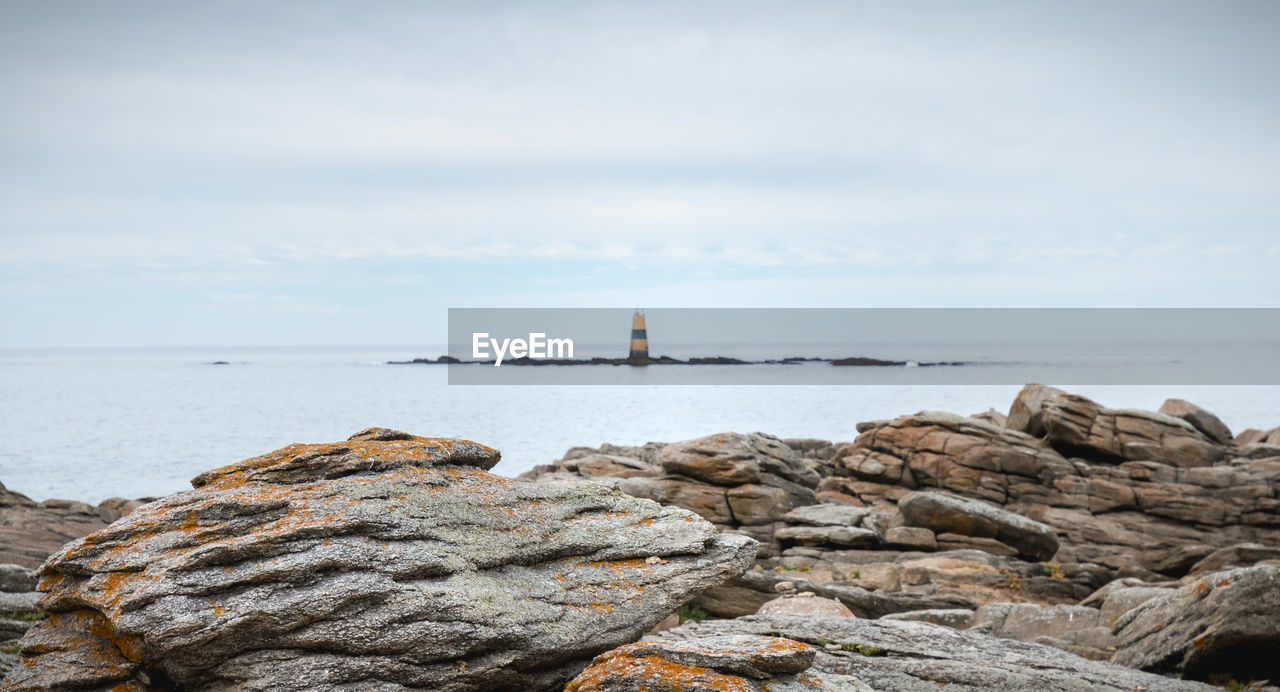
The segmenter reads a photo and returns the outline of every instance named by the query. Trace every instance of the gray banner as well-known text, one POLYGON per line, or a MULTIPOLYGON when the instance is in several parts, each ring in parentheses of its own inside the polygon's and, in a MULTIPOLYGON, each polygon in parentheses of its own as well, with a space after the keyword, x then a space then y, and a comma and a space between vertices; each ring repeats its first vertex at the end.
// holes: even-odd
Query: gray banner
POLYGON ((450 308, 448 355, 429 355, 411 364, 447 366, 450 385, 771 385, 1022 384, 1030 381, 1063 384, 1280 384, 1280 309, 651 309, 558 309, 450 308))

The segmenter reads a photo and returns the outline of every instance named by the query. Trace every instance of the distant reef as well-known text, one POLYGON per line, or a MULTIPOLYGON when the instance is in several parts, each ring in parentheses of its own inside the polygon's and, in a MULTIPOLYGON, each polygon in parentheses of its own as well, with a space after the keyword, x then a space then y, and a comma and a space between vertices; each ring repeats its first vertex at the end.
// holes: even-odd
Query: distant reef
MULTIPOLYGON (((667 356, 660 356, 656 358, 616 358, 560 359, 523 357, 503 360, 502 365, 531 366, 609 365, 647 366, 652 365, 746 365, 797 364, 809 362, 825 362, 837 366, 861 366, 865 367, 886 366, 918 366, 922 367, 941 366, 960 366, 970 364, 963 361, 923 362, 878 359, 865 357, 829 358, 803 357, 791 357, 761 360, 745 360, 726 356, 696 357, 682 360, 667 356)), ((425 365, 446 364, 493 365, 495 360, 480 360, 464 361, 445 354, 435 359, 421 358, 404 361, 387 361, 388 365, 425 365)))

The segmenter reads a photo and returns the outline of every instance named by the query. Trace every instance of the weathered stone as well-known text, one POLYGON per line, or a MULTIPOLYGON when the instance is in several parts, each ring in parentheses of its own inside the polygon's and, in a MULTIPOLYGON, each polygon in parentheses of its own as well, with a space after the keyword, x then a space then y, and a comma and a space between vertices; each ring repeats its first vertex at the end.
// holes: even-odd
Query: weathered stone
POLYGON ((1186 400, 1176 398, 1172 398, 1165 401, 1158 410, 1159 413, 1185 420, 1198 430, 1214 441, 1224 445, 1232 443, 1233 437, 1229 428, 1214 414, 1186 400))
POLYGON ((1099 624, 1109 628, 1127 612, 1151 599, 1166 595, 1173 590, 1169 587, 1135 585, 1118 587, 1109 590, 1101 605, 1098 620, 1099 624))
POLYGON ((138 653, 127 641, 117 639, 109 620, 93 609, 80 609, 54 615, 29 630, 23 640, 23 659, 3 680, 5 690, 74 689, 115 689, 117 685, 132 683, 141 665, 127 656, 138 653))
POLYGON ((658 462, 668 473, 684 475, 717 485, 729 486, 760 482, 762 474, 771 474, 809 488, 815 487, 819 479, 817 473, 804 464, 791 448, 776 438, 758 433, 746 435, 735 433, 722 433, 697 439, 669 444, 658 454, 658 462))
POLYGON ((1226 449, 1182 419, 1152 412, 1108 409, 1085 397, 1041 385, 1027 385, 1019 394, 1010 410, 1009 428, 1047 439, 1056 450, 1071 456, 1079 456, 1098 461, 1148 460, 1183 468, 1210 465, 1225 458, 1226 449))
POLYGON ((914 492, 904 498, 897 504, 907 525, 928 528, 938 533, 948 532, 980 538, 993 538, 1014 548, 1022 555, 1034 560, 1048 560, 1057 552, 1059 545, 1057 536, 1050 527, 1017 514, 997 508, 975 500, 933 492, 914 492))
POLYGON ((859 526, 863 518, 872 512, 867 508, 857 508, 841 504, 823 503, 800 507, 787 512, 781 517, 782 521, 792 524, 816 526, 859 526))
POLYGON ((663 505, 680 507, 695 512, 706 520, 721 524, 729 524, 734 520, 728 503, 725 489, 678 478, 655 478, 633 477, 618 481, 618 487, 623 492, 636 497, 653 500, 663 505))
POLYGON ((1019 555, 1018 550, 993 538, 975 537, 952 533, 941 533, 936 536, 936 548, 943 551, 966 550, 978 550, 1002 557, 1011 557, 1019 555))
POLYGON ((1191 679, 1205 679, 1221 673, 1242 680, 1280 679, 1280 626, 1280 566, 1258 565, 1205 575, 1170 593, 1148 600, 1120 617, 1111 627, 1118 640, 1114 662, 1149 671, 1180 674, 1191 679))
POLYGON ((646 462, 633 458, 614 455, 600 454, 591 454, 576 457, 563 463, 563 467, 585 477, 606 477, 625 478, 639 476, 650 476, 659 475, 659 470, 646 462))
POLYGON ((748 484, 728 489, 726 493, 727 502, 734 520, 741 524, 762 524, 774 522, 784 515, 792 505, 788 494, 783 489, 754 484, 748 484))
POLYGON ((0 613, 10 614, 12 616, 22 616, 36 614, 42 612, 38 604, 42 595, 33 590, 32 592, 0 592, 0 613))
POLYGON ((1280 561, 1280 547, 1270 547, 1255 543, 1246 543, 1226 547, 1215 551, 1193 565, 1189 572, 1189 576, 1196 576, 1204 573, 1221 571, 1232 568, 1250 566, 1263 561, 1280 561))
POLYGON ((763 604, 757 612, 762 615, 786 614, 791 615, 823 615, 845 617, 854 617, 853 613, 842 603, 836 599, 816 597, 803 598, 791 597, 775 598, 763 604))
POLYGON ((967 628, 974 610, 960 608, 962 609, 931 609, 887 614, 880 619, 921 622, 925 622, 959 630, 967 628))
POLYGON ((775 530, 774 535, 780 541, 793 541, 806 545, 820 546, 824 545, 854 547, 879 545, 880 541, 879 534, 870 529, 841 526, 784 526, 775 530))
POLYGON ((693 623, 660 634, 661 639, 697 642, 714 635, 785 633, 789 638, 811 644, 835 644, 818 650, 809 672, 846 675, 859 679, 874 689, 912 692, 944 689, 971 692, 994 690, 1060 690, 1069 692, 1098 691, 1131 692, 1137 689, 1183 692, 1215 690, 1199 682, 1173 680, 1105 662, 1087 660, 1051 647, 951 629, 927 623, 820 616, 758 616, 693 623))
POLYGON ((938 548, 936 537, 932 530, 921 527, 900 526, 887 529, 884 535, 885 543, 891 548, 914 550, 934 551, 938 548))
POLYGON ((592 665, 566 686, 565 692, 681 692, 687 690, 732 690, 740 692, 759 692, 765 690, 784 692, 835 690, 860 692, 871 690, 853 678, 806 672, 818 651, 815 647, 788 639, 750 634, 714 635, 699 639, 667 638, 664 634, 624 646, 597 657, 592 665))
POLYGON ((969 622, 969 630, 1030 642, 1045 637, 1064 639, 1073 632, 1098 627, 1099 610, 1079 605, 1061 605, 1045 606, 1023 603, 990 603, 977 608, 969 622))
POLYGON ((902 592, 886 592, 869 590, 854 582, 833 582, 825 584, 817 585, 817 593, 826 598, 834 598, 842 603, 859 618, 879 618, 892 613, 934 609, 946 609, 974 607, 973 602, 963 597, 947 596, 940 597, 931 595, 902 592))
POLYGON ((7 489, 0 483, 0 563, 17 564, 30 569, 38 568, 50 554, 67 542, 84 536, 103 528, 107 525, 96 509, 82 502, 58 501, 38 503, 21 494, 7 489))
POLYGON ((16 564, 0 564, 0 592, 31 592, 36 590, 38 578, 35 570, 16 564))
MULTIPOLYGON (((58 615, 82 613, 94 622, 73 632, 63 616, 31 631, 52 640, 95 634, 127 662, 105 666, 103 678, 118 679, 122 668, 185 688, 233 687, 245 690, 302 690, 373 685, 381 689, 550 689, 563 684, 599 652, 634 639, 699 592, 744 570, 754 555, 753 540, 721 534, 691 513, 627 496, 609 486, 591 483, 520 483, 486 473, 499 458, 495 451, 472 442, 417 437, 373 428, 339 444, 294 446, 197 476, 194 489, 146 505, 104 530, 64 547, 42 569, 43 608, 58 615)), ((24 679, 19 688, 79 684, 61 674, 30 641, 24 645, 38 674, 24 679)))

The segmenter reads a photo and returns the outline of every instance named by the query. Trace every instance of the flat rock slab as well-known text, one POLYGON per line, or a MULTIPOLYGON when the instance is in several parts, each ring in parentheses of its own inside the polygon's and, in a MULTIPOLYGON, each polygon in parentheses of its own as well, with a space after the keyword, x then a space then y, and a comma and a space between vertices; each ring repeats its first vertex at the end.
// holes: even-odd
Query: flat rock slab
POLYGON ((816 647, 785 638, 747 634, 710 635, 696 639, 668 639, 660 636, 622 647, 596 658, 591 666, 566 686, 565 692, 683 692, 687 690, 729 690, 739 692, 817 692, 821 690, 863 692, 871 689, 855 679, 807 672, 818 651, 816 647))
POLYGON ((756 543, 747 537, 725 535, 687 510, 660 506, 597 483, 523 483, 488 474, 498 453, 474 442, 418 437, 375 428, 332 445, 295 445, 196 477, 196 489, 148 504, 108 528, 62 548, 41 570, 42 607, 58 615, 28 632, 23 665, 4 682, 15 690, 75 684, 43 661, 59 652, 38 642, 98 638, 113 657, 95 674, 105 683, 253 690, 394 689, 425 688, 439 690, 554 689, 578 673, 596 654, 633 640, 700 592, 744 571, 754 556, 756 543))
POLYGON ((1165 673, 1178 673, 1194 679, 1206 679, 1219 673, 1239 679, 1280 679, 1280 595, 1280 566, 1258 565, 1209 574, 1167 594, 1150 599, 1123 614, 1111 627, 1118 639, 1117 652, 1111 660, 1128 666, 1165 673))
POLYGON ((850 676, 876 690, 903 692, 947 690, 962 691, 1015 690, 1104 691, 1129 692, 1139 689, 1179 692, 1211 692, 1217 688, 1199 682, 1176 680, 1105 662, 1091 661, 1049 646, 993 637, 925 623, 816 616, 754 616, 728 620, 710 620, 666 631, 658 638, 698 642, 705 638, 729 634, 751 634, 784 637, 821 647, 807 673, 850 676))
POLYGON ((1044 524, 976 500, 942 493, 918 491, 908 494, 899 501, 898 506, 906 525, 927 528, 939 533, 948 532, 978 538, 992 538, 1013 548, 1022 556, 1031 560, 1050 560, 1059 548, 1058 538, 1053 529, 1044 524))

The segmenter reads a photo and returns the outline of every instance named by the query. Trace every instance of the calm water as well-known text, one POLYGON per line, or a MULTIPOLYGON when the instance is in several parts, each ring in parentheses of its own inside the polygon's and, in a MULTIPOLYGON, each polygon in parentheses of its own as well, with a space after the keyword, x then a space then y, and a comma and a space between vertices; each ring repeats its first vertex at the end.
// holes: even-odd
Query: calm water
MULTIPOLYGON (((723 431, 764 431, 781 436, 852 440, 856 422, 930 409, 969 414, 993 407, 1004 412, 1020 387, 1013 385, 899 385, 821 386, 826 370, 815 368, 808 386, 449 386, 442 366, 383 366, 384 361, 439 354, 440 347, 288 349, 244 348, 200 349, 0 350, 0 483, 39 500, 54 497, 97 502, 111 496, 135 497, 166 494, 189 488, 188 480, 199 472, 292 443, 339 440, 364 427, 378 425, 426 435, 466 437, 496 447, 504 454, 496 471, 510 476, 559 457, 570 445, 678 440, 723 431), (208 365, 219 359, 232 365, 208 365)), ((1166 397, 1185 397, 1214 411, 1234 430, 1280 426, 1280 386, 1089 386, 1067 386, 1112 407, 1157 408, 1166 397)), ((1064 371, 1062 382, 1081 381, 1064 371)))

